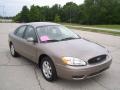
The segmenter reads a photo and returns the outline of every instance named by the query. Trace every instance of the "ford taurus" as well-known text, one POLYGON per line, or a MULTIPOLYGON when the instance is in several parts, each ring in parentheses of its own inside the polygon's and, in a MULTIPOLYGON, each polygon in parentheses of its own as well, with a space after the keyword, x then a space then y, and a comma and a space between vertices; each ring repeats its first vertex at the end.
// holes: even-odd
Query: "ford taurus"
POLYGON ((9 43, 11 55, 14 57, 21 55, 31 60, 39 65, 42 73, 44 77, 46 80, 51 81, 57 80, 58 77, 66 79, 79 80, 89 78, 97 75, 109 68, 112 60, 110 55, 109 54, 108 50, 104 47, 98 44, 92 42, 88 40, 82 38, 78 35, 72 31, 65 27, 59 24, 47 22, 36 22, 32 23, 28 23, 20 26, 13 32, 9 34, 9 43))

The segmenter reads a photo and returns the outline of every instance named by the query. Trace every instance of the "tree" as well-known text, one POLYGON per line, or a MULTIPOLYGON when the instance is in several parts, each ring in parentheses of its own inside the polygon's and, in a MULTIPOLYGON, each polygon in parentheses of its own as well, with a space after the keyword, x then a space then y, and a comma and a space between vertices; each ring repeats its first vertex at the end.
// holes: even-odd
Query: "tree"
POLYGON ((61 11, 60 13, 61 6, 58 4, 56 4, 52 6, 50 10, 51 14, 50 12, 51 16, 51 21, 54 21, 54 19, 56 15, 60 16, 61 11))
POLYGON ((82 22, 85 24, 108 24, 119 23, 120 21, 119 19, 117 22, 116 18, 118 18, 119 13, 120 13, 118 8, 120 7, 119 0, 85 0, 82 11, 82 22))
POLYGON ((30 20, 31 22, 35 22, 40 21, 40 17, 39 8, 40 7, 32 5, 30 9, 30 20))
POLYGON ((14 18, 13 16, 13 21, 18 22, 22 21, 21 20, 21 13, 18 13, 14 18))
POLYGON ((63 7, 63 11, 64 15, 63 17, 64 19, 63 20, 67 22, 71 22, 69 23, 74 22, 72 23, 78 22, 78 18, 77 20, 78 14, 78 5, 72 2, 70 2, 66 3, 63 7))
POLYGON ((28 10, 27 6, 23 6, 21 13, 17 15, 17 16, 21 23, 22 22, 29 22, 29 8, 28 10))
POLYGON ((54 22, 61 22, 60 16, 56 14, 54 20, 54 22))
POLYGON ((50 8, 48 6, 45 6, 41 7, 41 12, 43 21, 50 21, 50 16, 51 18, 50 13, 50 8))
POLYGON ((58 21, 65 22, 73 23, 88 24, 120 24, 120 1, 118 0, 85 0, 83 4, 79 5, 75 4, 77 3, 70 2, 66 3, 63 7, 58 4, 53 5, 51 8, 49 6, 45 6, 39 7, 41 6, 36 6, 32 5, 30 9, 30 10, 25 6, 23 7, 21 12, 17 14, 14 18, 15 21, 23 22, 27 22, 44 21, 53 21, 60 22, 58 21))

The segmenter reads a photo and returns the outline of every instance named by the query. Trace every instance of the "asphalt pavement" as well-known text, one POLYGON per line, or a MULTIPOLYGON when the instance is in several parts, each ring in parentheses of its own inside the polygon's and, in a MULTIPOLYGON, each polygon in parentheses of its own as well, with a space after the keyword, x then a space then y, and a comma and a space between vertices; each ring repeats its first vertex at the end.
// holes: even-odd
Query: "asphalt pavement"
POLYGON ((72 81, 60 79, 57 81, 53 82, 49 82, 44 79, 37 65, 29 60, 23 57, 13 58, 10 54, 8 43, 8 33, 13 31, 16 27, 20 25, 21 24, 11 23, 0 23, 0 90, 120 90, 120 38, 119 36, 115 36, 103 34, 96 33, 83 31, 77 30, 72 30, 74 31, 79 34, 80 34, 81 37, 88 39, 94 42, 96 42, 104 46, 108 49, 109 49, 111 56, 112 54, 113 60, 112 64, 110 68, 111 69, 109 69, 98 76, 94 77, 90 79, 83 80, 77 81, 72 81))

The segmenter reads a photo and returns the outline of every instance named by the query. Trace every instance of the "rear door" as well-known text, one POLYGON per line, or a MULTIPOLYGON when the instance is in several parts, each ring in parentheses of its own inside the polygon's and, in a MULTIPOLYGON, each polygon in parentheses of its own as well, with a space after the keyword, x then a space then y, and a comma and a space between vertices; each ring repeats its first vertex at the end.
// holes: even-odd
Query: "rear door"
POLYGON ((24 26, 20 26, 19 29, 18 27, 14 33, 14 37, 12 41, 16 51, 21 54, 24 55, 23 46, 22 48, 24 40, 23 38, 24 34, 24 33, 26 29, 27 26, 26 25, 22 25, 24 26))

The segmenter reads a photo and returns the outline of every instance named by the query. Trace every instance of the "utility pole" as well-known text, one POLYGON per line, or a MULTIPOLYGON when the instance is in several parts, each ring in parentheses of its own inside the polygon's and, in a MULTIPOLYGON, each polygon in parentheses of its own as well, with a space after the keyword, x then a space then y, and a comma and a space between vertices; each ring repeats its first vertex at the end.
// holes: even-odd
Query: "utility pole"
POLYGON ((70 24, 71 22, 71 6, 70 8, 70 24))
POLYGON ((5 13, 4 8, 5 8, 4 5, 0 5, 0 9, 1 7, 2 9, 1 13, 2 11, 1 16, 3 20, 1 21, 4 21, 5 14, 4 16, 5 13))
POLYGON ((94 4, 96 4, 96 0, 94 0, 94 4))
POLYGON ((0 16, 2 16, 3 9, 2 11, 3 6, 1 4, 0 7, 0 13, 1 11, 0 16))
POLYGON ((4 19, 4 5, 3 7, 3 21, 4 19))

